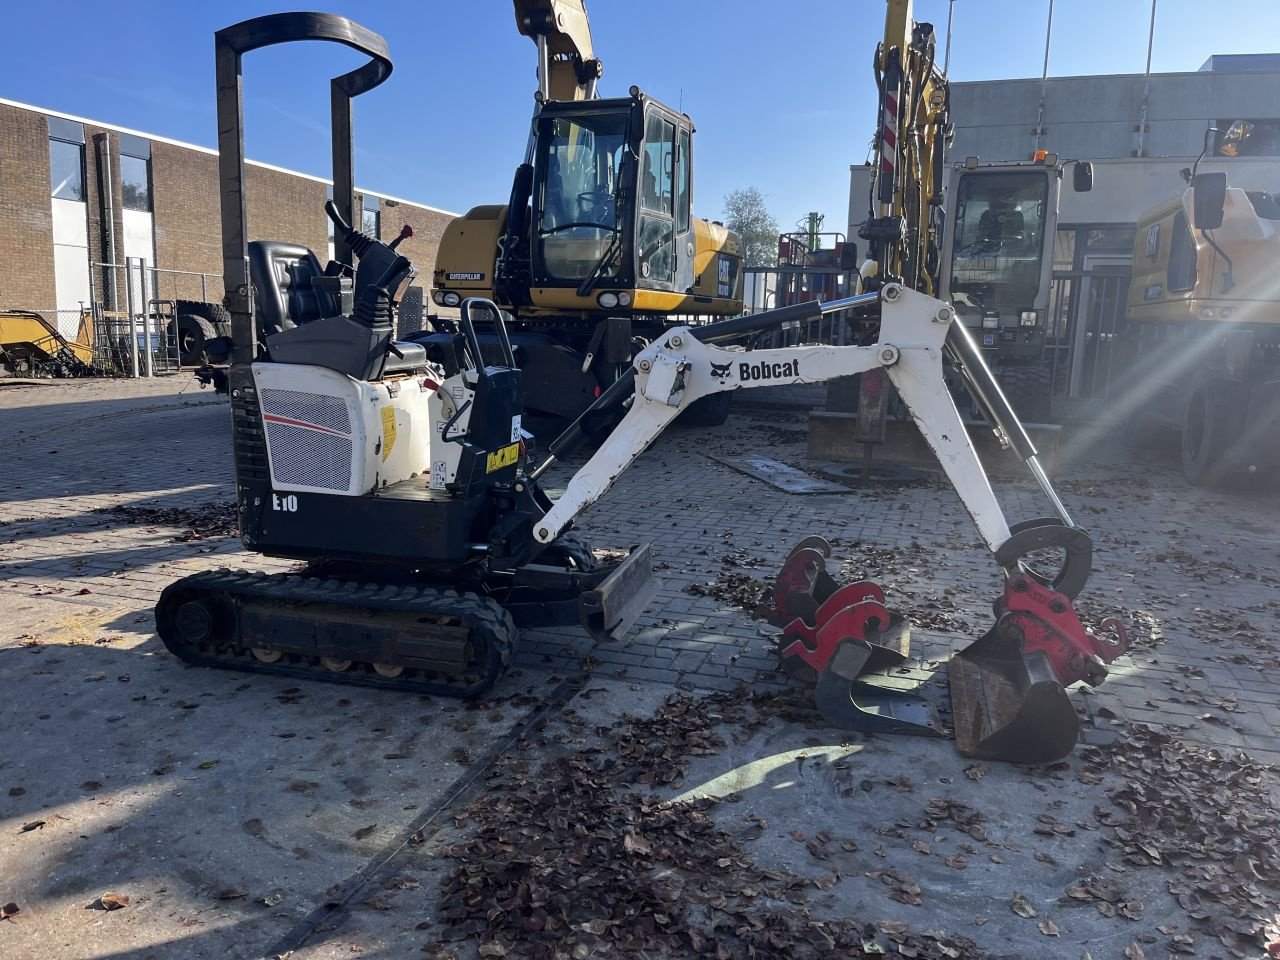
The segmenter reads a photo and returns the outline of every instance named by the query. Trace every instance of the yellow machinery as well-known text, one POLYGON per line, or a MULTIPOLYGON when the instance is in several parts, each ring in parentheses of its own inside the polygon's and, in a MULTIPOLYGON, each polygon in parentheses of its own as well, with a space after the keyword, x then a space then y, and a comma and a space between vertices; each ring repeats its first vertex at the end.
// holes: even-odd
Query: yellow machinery
MULTIPOLYGON (((738 315, 742 309, 741 245, 738 236, 721 225, 692 216, 693 125, 689 117, 631 87, 628 97, 599 99, 595 89, 603 68, 594 54, 584 0, 514 0, 517 28, 537 44, 539 86, 526 160, 517 168, 508 204, 477 206, 445 228, 437 256, 432 300, 448 308, 473 295, 492 299, 511 315, 509 329, 524 376, 526 406, 535 412, 575 417, 631 363, 637 339, 650 341, 676 317, 738 315)), ((724 419, 728 395, 699 410, 705 423, 724 419)))
POLYGON ((39 314, 28 311, 0 311, 0 375, 25 376, 81 376, 92 374, 92 324, 87 315, 81 317, 75 340, 69 340, 39 314))
POLYGON ((935 37, 932 25, 913 21, 911 0, 889 0, 884 39, 876 51, 875 74, 880 96, 879 123, 875 144, 878 154, 871 184, 871 214, 859 234, 869 242, 868 257, 877 265, 866 272, 878 274, 880 283, 897 280, 928 295, 936 295, 939 288, 940 254, 943 227, 941 202, 944 186, 944 151, 951 137, 948 81, 935 64, 935 37))
MULTIPOLYGON (((1153 428, 1168 427, 1180 431, 1183 471, 1192 484, 1214 485, 1252 479, 1265 482, 1280 464, 1280 284, 1280 196, 1228 186, 1228 172, 1199 172, 1199 159, 1194 172, 1182 171, 1189 184, 1181 195, 1152 209, 1138 221, 1127 311, 1128 329, 1133 336, 1136 359, 1127 402, 1136 435, 1145 436, 1153 428)), ((1237 123, 1224 138, 1218 153, 1228 157, 1246 135, 1237 123)))

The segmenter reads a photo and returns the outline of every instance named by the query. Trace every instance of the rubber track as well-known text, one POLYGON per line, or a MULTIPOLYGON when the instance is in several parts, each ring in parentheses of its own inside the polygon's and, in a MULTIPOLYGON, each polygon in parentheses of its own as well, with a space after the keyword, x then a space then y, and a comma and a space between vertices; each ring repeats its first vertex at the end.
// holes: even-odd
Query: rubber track
POLYGON ((314 579, 295 574, 267 574, 223 569, 194 574, 169 585, 162 593, 155 610, 158 633, 166 648, 186 662, 194 665, 264 674, 283 678, 315 680, 462 698, 478 696, 491 688, 511 662, 518 632, 509 613, 494 600, 445 588, 416 584, 406 585, 314 579), (411 668, 396 678, 380 677, 360 662, 344 672, 329 671, 316 658, 300 663, 301 655, 288 653, 274 664, 257 660, 236 636, 219 642, 224 646, 234 642, 240 649, 232 656, 188 647, 176 635, 166 636, 176 610, 167 607, 193 598, 194 593, 241 601, 296 605, 295 616, 314 605, 333 610, 389 612, 455 618, 484 635, 489 655, 484 669, 461 676, 456 683, 434 673, 428 676, 411 668))

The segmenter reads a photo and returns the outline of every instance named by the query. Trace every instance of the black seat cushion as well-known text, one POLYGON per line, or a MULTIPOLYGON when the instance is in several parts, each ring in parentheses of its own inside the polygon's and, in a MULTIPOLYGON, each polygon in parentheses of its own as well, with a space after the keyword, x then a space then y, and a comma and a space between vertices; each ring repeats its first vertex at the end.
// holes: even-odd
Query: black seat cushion
POLYGON ((261 337, 266 337, 308 322, 337 314, 338 305, 333 295, 315 288, 312 281, 324 272, 316 255, 306 246, 278 241, 253 241, 248 244, 250 273, 255 292, 255 304, 261 337))

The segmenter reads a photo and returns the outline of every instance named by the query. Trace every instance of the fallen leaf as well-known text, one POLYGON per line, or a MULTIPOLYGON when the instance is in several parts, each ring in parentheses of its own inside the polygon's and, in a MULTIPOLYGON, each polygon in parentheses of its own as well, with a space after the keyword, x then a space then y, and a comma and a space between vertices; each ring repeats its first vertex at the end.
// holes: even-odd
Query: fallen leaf
POLYGON ((7 920, 19 913, 20 909, 17 903, 13 902, 9 902, 0 907, 0 920, 7 920))
POLYGON ((239 887, 229 887, 223 889, 217 893, 216 897, 220 900, 230 900, 243 898, 247 896, 247 891, 239 887))
POLYGON ((42 829, 49 821, 41 819, 24 823, 20 829, 20 833, 32 831, 38 829, 42 829))
POLYGON ((202 762, 198 765, 198 769, 205 770, 213 768, 220 762, 217 758, 213 760, 207 760, 202 762))
POLYGON ((1010 904, 1013 911, 1020 916, 1028 919, 1036 917, 1038 913, 1036 909, 1026 898, 1023 894, 1015 891, 1010 904))
POLYGON ((11 797, 18 797, 26 793, 25 788, 19 786, 13 787, 8 790, 8 795, 11 797))
POLYGON ((828 890, 836 884, 840 879, 838 874, 833 873, 820 876, 813 880, 814 886, 823 891, 828 890))
POLYGON ((1124 955, 1127 960, 1145 960, 1145 953, 1140 945, 1136 942, 1132 942, 1125 948, 1124 955))
POLYGON ((633 833, 629 833, 624 836, 623 844, 624 850, 628 853, 644 856, 651 854, 652 850, 652 846, 645 838, 633 833))
POLYGON ((373 834, 377 828, 377 824, 375 823, 356 830, 353 835, 355 839, 364 839, 373 834))
POLYGON ((1054 924, 1052 920, 1046 919, 1037 924, 1042 935, 1055 937, 1059 936, 1059 928, 1054 924))
POLYGON ((111 911, 121 909, 128 905, 130 901, 129 896, 116 892, 108 892, 101 895, 98 899, 96 905, 102 909, 107 911, 111 911))
POLYGON ((274 907, 282 902, 284 898, 284 893, 282 889, 277 888, 262 898, 262 901, 265 905, 274 907))
POLYGON ((931 855, 931 846, 927 842, 921 841, 916 841, 911 845, 915 851, 924 855, 931 855))
POLYGON ((479 956, 484 957, 504 957, 507 953, 506 947, 499 942, 495 941, 482 943, 479 948, 479 956))
POLYGON ((976 763, 964 768, 964 773, 969 780, 977 781, 983 778, 987 772, 986 764, 976 763))

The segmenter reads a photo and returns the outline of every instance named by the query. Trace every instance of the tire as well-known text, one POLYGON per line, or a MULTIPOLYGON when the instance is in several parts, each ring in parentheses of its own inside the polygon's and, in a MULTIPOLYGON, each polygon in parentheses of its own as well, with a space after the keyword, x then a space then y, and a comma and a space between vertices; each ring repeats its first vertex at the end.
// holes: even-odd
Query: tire
POLYGON ((572 535, 561 535, 543 551, 538 560, 571 566, 581 572, 586 572, 596 569, 598 561, 587 543, 572 535))
POLYGON ((1024 423, 1047 423, 1051 416, 1051 371, 1044 364, 1026 364, 999 367, 996 376, 1000 386, 1018 418, 1024 423))
POLYGON ((730 412, 732 401, 732 391, 724 391, 705 396, 697 400, 680 416, 679 421, 684 425, 698 427, 715 427, 725 423, 730 412))
POLYGON ((1230 401, 1232 394, 1229 386, 1201 383, 1194 388, 1188 401, 1181 432, 1181 446, 1183 473, 1188 482, 1196 486, 1221 486, 1230 481, 1232 470, 1225 457, 1226 450, 1231 443, 1233 424, 1238 412, 1230 401))
POLYGON ((231 336, 231 314, 220 304, 202 301, 177 300, 175 303, 177 315, 187 314, 203 318, 211 323, 217 336, 231 336))
POLYGON ((218 338, 219 335, 213 323, 204 317, 188 314, 180 314, 174 322, 176 329, 175 335, 178 347, 180 366, 199 366, 205 364, 209 359, 206 345, 218 338))

